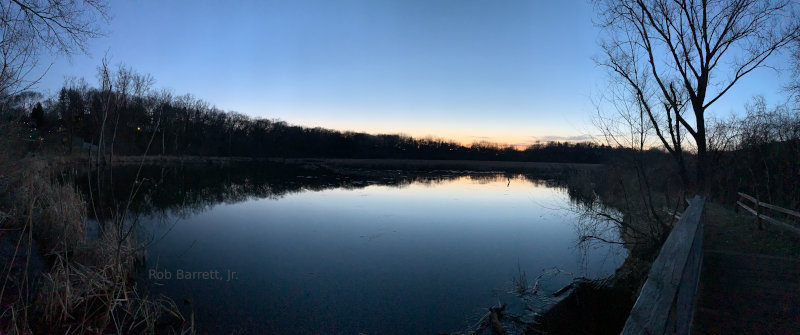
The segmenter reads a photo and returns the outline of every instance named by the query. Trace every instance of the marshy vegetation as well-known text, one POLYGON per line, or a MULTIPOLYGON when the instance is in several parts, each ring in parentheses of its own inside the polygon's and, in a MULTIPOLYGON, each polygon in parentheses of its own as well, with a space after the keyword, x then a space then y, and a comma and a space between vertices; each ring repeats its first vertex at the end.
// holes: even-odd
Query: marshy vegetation
MULTIPOLYGON (((535 277, 519 265, 507 292, 521 299, 523 306, 494 305, 472 323, 470 332, 581 333, 618 333, 660 246, 692 193, 704 193, 709 200, 708 245, 736 244, 761 253, 798 254, 797 237, 748 227, 748 219, 730 212, 738 191, 795 210, 800 204, 800 100, 770 107, 764 98, 755 98, 742 116, 723 119, 706 116, 707 109, 744 75, 759 67, 773 53, 799 40, 797 23, 779 24, 784 2, 776 0, 775 7, 761 7, 772 2, 704 3, 674 11, 683 2, 639 1, 631 8, 614 1, 596 1, 609 40, 601 46, 606 57, 599 61, 616 78, 608 97, 616 112, 598 116, 598 126, 606 142, 538 143, 524 148, 481 142, 465 145, 447 140, 390 134, 368 134, 292 125, 283 121, 225 111, 191 95, 174 96, 168 90, 153 90, 154 78, 123 65, 111 70, 105 59, 100 66, 98 86, 81 79, 70 79, 51 97, 32 91, 25 77, 44 48, 71 54, 83 49, 87 39, 99 36, 92 13, 105 17, 103 1, 79 1, 74 11, 59 11, 59 0, 41 8, 37 2, 13 1, 2 10, 4 71, 0 79, 0 250, 1 258, 0 333, 195 333, 195 316, 190 301, 177 302, 144 286, 141 273, 148 263, 146 249, 156 239, 138 224, 141 216, 200 213, 220 203, 238 204, 257 199, 283 199, 306 191, 365 190, 373 186, 439 185, 463 178, 487 184, 518 179, 565 189, 579 218, 574 223, 578 245, 589 250, 598 245, 623 246, 628 256, 612 276, 593 281, 550 268, 535 277), (699 9, 719 11, 713 20, 748 21, 750 26, 717 24, 707 35, 719 42, 710 56, 684 42, 685 31, 672 24, 679 21, 689 29, 709 29, 693 20, 669 20, 699 9), (732 77, 725 78, 716 66, 728 49, 751 51, 730 62, 732 77), (541 282, 558 275, 568 276, 571 282, 559 290, 543 290, 541 282), (665 68, 658 67, 653 54, 684 55, 665 68), (604 164, 589 171, 574 171, 572 164, 604 164), (633 26, 654 35, 618 34, 633 26), (526 162, 540 162, 537 173, 518 175, 533 166, 526 162), (724 39, 727 29, 740 32, 724 39), (774 26, 786 29, 765 35, 774 26)), ((789 94, 800 99, 798 80, 788 86, 789 94)), ((800 43, 791 66, 800 72, 800 43)), ((361 235, 368 243, 382 234, 361 235)))
POLYGON ((41 159, 22 159, 4 167, 4 202, 3 241, 14 245, 13 250, 4 250, 2 302, 3 328, 13 334, 29 332, 44 333, 56 331, 64 333, 143 333, 169 329, 179 332, 184 321, 174 302, 165 297, 147 295, 138 288, 132 279, 142 252, 141 246, 135 235, 122 232, 130 225, 124 222, 121 215, 104 222, 100 234, 94 238, 87 237, 88 211, 93 209, 75 185, 61 178, 62 167, 54 166, 41 159))

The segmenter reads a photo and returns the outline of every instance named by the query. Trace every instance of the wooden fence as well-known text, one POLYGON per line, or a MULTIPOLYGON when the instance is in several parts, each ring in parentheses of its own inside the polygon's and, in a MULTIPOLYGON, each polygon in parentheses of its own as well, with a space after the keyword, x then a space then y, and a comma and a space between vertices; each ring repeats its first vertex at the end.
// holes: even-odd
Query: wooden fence
POLYGON ((667 238, 651 268, 646 281, 625 325, 622 334, 689 334, 695 307, 695 300, 700 278, 702 262, 703 220, 704 215, 705 197, 695 196, 667 238))
POLYGON ((759 229, 763 229, 763 225, 762 220, 769 222, 778 226, 792 231, 800 235, 800 228, 787 223, 782 222, 766 215, 760 210, 764 208, 785 214, 789 218, 796 220, 800 219, 800 212, 787 209, 777 206, 762 202, 752 196, 739 192, 740 199, 736 202, 738 206, 743 208, 752 214, 757 218, 759 229), (748 200, 753 203, 752 208, 745 204, 743 200, 748 200))

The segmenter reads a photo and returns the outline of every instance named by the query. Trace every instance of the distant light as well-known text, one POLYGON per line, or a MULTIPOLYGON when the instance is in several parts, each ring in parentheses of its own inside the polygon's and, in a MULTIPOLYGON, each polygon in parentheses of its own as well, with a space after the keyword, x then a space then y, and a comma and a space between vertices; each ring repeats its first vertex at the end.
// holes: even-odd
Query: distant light
POLYGON ((141 131, 141 127, 137 127, 137 131, 141 131))

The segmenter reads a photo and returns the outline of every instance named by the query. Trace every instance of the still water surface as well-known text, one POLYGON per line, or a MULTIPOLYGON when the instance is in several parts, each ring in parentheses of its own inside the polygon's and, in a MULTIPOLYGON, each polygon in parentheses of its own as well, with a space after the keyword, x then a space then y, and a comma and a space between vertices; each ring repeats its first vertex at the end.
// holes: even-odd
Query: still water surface
POLYGON ((219 168, 211 173, 223 186, 195 187, 199 183, 180 171, 150 177, 156 187, 142 200, 141 226, 156 240, 148 249, 148 257, 143 276, 152 291, 168 295, 194 315, 202 332, 364 334, 426 334, 464 330, 497 302, 514 304, 511 281, 524 271, 530 281, 556 267, 562 271, 560 275, 543 277, 540 290, 552 293, 575 277, 603 278, 613 273, 625 257, 623 248, 598 244, 590 248, 577 246, 576 214, 569 210, 571 201, 566 188, 528 176, 497 173, 430 173, 421 177, 345 177, 283 170, 258 176, 219 168), (185 199, 166 205, 157 205, 168 197, 185 199))

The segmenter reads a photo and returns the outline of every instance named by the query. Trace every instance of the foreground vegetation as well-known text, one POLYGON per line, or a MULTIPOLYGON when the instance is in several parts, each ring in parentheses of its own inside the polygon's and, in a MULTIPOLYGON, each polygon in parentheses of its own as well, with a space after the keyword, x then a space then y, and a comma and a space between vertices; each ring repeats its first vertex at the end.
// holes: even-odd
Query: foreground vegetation
POLYGON ((3 260, 0 295, 0 332, 11 334, 48 333, 81 334, 179 332, 183 330, 191 331, 191 325, 183 318, 174 302, 164 296, 150 296, 137 287, 134 277, 142 256, 142 246, 124 214, 105 218, 92 215, 99 226, 99 233, 94 238, 86 232, 90 228, 89 211, 99 211, 99 206, 88 199, 63 174, 74 160, 68 158, 20 157, 20 138, 4 137, 0 166, 0 256, 3 260))

